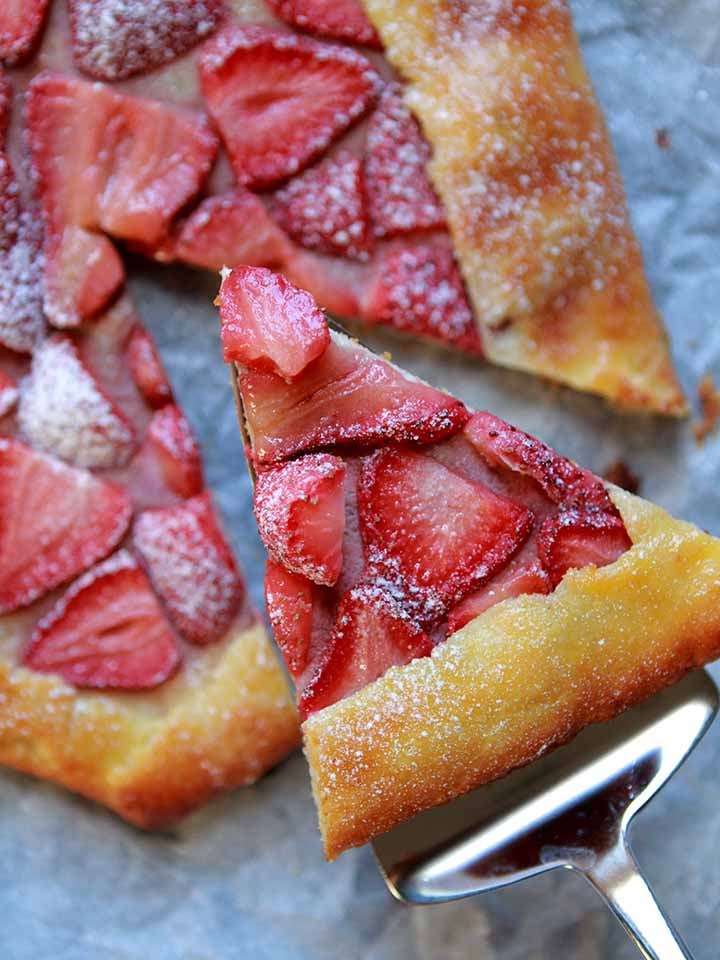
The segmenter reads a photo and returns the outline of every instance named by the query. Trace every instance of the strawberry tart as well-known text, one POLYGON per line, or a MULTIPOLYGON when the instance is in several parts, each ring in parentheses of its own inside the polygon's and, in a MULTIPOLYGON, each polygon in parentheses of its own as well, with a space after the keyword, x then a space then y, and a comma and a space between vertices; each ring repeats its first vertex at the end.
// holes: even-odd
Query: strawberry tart
POLYGON ((47 232, 44 304, 51 323, 65 327, 84 322, 110 301, 122 283, 123 267, 108 237, 155 258, 213 270, 244 263, 279 269, 343 319, 381 326, 604 396, 617 405, 669 414, 687 412, 660 319, 654 309, 607 130, 584 68, 566 0, 411 0, 74 0, 7 3, 0 12, 0 55, 20 90, 37 74, 28 99, 28 128, 47 232), (157 152, 174 157, 161 217, 144 209, 154 190, 157 152))
POLYGON ((720 654, 720 541, 602 480, 490 413, 468 410, 460 401, 423 383, 329 326, 311 296, 265 268, 238 267, 225 277, 218 299, 225 359, 233 365, 239 408, 255 481, 255 514, 267 552, 266 602, 276 638, 294 680, 326 853, 330 859, 417 814, 501 775, 574 736, 584 725, 608 719, 720 654))

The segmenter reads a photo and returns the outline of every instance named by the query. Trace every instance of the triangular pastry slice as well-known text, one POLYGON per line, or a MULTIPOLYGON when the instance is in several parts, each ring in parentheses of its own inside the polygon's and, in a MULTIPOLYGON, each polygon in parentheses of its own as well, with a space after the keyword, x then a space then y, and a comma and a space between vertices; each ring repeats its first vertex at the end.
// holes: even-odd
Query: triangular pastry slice
POLYGON ((309 295, 267 270, 242 266, 225 277, 219 297, 224 355, 234 366, 236 388, 255 481, 255 513, 267 551, 266 600, 274 632, 296 684, 304 736, 326 853, 330 859, 416 814, 508 772, 570 738, 589 723, 606 720, 720 654, 720 541, 609 484, 488 412, 474 412, 448 394, 434 389, 328 326, 309 295))

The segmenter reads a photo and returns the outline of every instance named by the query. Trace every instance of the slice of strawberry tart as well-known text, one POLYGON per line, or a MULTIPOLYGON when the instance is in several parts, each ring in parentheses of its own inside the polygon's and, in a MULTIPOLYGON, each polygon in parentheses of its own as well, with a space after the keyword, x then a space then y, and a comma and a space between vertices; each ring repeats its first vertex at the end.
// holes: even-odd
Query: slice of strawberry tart
POLYGON ((490 413, 469 411, 460 401, 420 381, 329 326, 311 296, 268 270, 240 266, 226 276, 218 298, 225 360, 233 364, 240 411, 255 480, 255 513, 268 554, 265 597, 275 636, 295 681, 326 855, 332 858, 414 815, 501 775, 574 736, 586 724, 608 719, 720 654, 720 541, 613 486, 490 413))

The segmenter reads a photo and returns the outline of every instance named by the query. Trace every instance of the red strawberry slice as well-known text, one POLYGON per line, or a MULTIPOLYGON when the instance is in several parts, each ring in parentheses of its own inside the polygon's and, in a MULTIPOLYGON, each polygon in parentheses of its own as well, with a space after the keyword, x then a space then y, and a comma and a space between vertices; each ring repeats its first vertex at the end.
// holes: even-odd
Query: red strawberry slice
POLYGON ((149 510, 142 512, 134 524, 134 542, 148 570, 155 588, 164 602, 171 620, 186 639, 193 644, 204 645, 217 641, 225 635, 241 607, 245 596, 245 589, 232 553, 219 527, 209 495, 205 493, 175 507, 149 510))
POLYGON ((93 468, 107 468, 124 464, 134 452, 135 440, 133 428, 119 407, 105 394, 100 385, 82 361, 73 343, 65 337, 55 336, 44 341, 34 352, 30 374, 21 382, 18 421, 22 433, 36 449, 52 454, 75 466, 93 468))
POLYGON ((183 224, 172 246, 172 257, 191 265, 212 270, 220 270, 223 266, 234 267, 239 264, 280 268, 292 250, 292 245, 281 229, 268 214, 262 201, 249 190, 239 188, 233 192, 205 198, 183 224))
POLYGON ((403 596, 403 604, 419 622, 428 624, 438 620, 446 610, 504 566, 529 536, 534 520, 531 512, 456 473, 434 459, 418 453, 391 448, 378 451, 363 462, 358 491, 359 515, 367 562, 377 575, 393 585, 394 596, 403 596))
POLYGON ((444 209, 428 178, 427 167, 432 152, 416 121, 404 103, 400 87, 394 83, 384 89, 368 127, 365 162, 366 182, 370 214, 377 237, 394 237, 411 231, 443 228, 445 224, 444 209))
POLYGON ((302 718, 352 694, 383 675, 390 667, 403 665, 419 657, 428 656, 434 647, 432 641, 383 588, 373 583, 367 583, 351 589, 343 598, 339 606, 333 632, 323 662, 300 694, 299 707, 302 718))
POLYGON ((123 537, 130 520, 131 508, 128 496, 121 488, 95 477, 87 471, 72 468, 34 451, 18 441, 0 438, 0 615, 28 604, 89 567, 108 554, 123 537))
POLYGON ((560 582, 569 569, 581 568, 591 564, 600 567, 613 563, 633 545, 620 515, 592 508, 585 511, 573 509, 561 512, 557 515, 546 519, 539 530, 537 540, 540 559, 554 587, 560 582))
POLYGON ((154 688, 166 681, 179 667, 181 656, 166 619, 145 575, 128 552, 120 551, 76 581, 46 617, 37 625, 22 661, 33 670, 60 675, 67 682, 79 688, 137 690, 154 688))
POLYGON ((465 429, 466 436, 491 467, 508 469, 533 478, 553 503, 568 505, 576 503, 586 506, 591 505, 611 513, 617 513, 601 480, 571 461, 561 456, 540 441, 487 412, 473 414, 465 429))
POLYGON ((238 362, 254 370, 275 374, 289 381, 297 377, 326 350, 330 338, 325 317, 310 294, 296 287, 283 276, 265 268, 240 266, 234 269, 223 281, 218 298, 220 311, 223 354, 226 362, 238 362))
POLYGON ((35 49, 43 26, 48 5, 48 0, 2 0, 0 7, 0 61, 9 66, 14 66, 27 58, 35 49))
POLYGON ((507 567, 479 589, 468 596, 450 610, 446 634, 449 636, 499 602, 526 594, 540 593, 547 594, 551 588, 550 580, 537 560, 528 561, 522 557, 512 561, 507 567))
POLYGON ((296 173, 322 154, 333 141, 370 107, 380 79, 369 61, 355 51, 256 25, 245 26, 231 25, 222 30, 203 49, 200 66, 201 83, 206 102, 226 144, 237 179, 241 184, 255 188, 268 187, 296 173))
POLYGON ((314 594, 317 588, 306 578, 291 572, 272 560, 267 561, 265 579, 265 601, 274 637, 289 671, 296 681, 300 678, 309 662, 313 622, 314 594))
POLYGON ((218 24, 224 11, 224 0, 145 0, 139 4, 124 0, 68 0, 73 58, 79 70, 98 80, 115 81, 148 72, 181 56, 211 34, 218 24))
POLYGON ((277 16, 298 29, 320 36, 381 49, 381 43, 376 31, 368 19, 359 0, 268 0, 270 6, 277 16))
POLYGON ((447 247, 436 243, 389 247, 378 260, 373 280, 366 295, 362 316, 369 322, 387 324, 401 330, 424 336, 478 355, 482 354, 482 345, 473 313, 465 293, 462 280, 451 250, 447 247))
POLYGON ((460 401, 425 384, 342 335, 333 334, 328 349, 291 384, 274 375, 253 371, 242 372, 238 380, 255 460, 259 463, 272 463, 306 451, 334 446, 369 446, 396 442, 433 443, 456 433, 468 419, 468 412, 460 401))
POLYGON ((287 233, 304 247, 332 255, 343 256, 351 259, 368 260, 372 247, 372 242, 363 177, 362 165, 359 159, 348 151, 343 151, 327 159, 292 180, 274 196, 271 208, 273 215, 287 233))
POLYGON ((17 383, 12 377, 0 369, 0 418, 6 416, 15 406, 17 402, 19 394, 17 383))
POLYGON ((147 330, 138 323, 133 328, 127 342, 126 353, 129 369, 135 383, 151 407, 160 407, 172 400, 172 390, 154 342, 147 330))
POLYGON ((125 276, 123 264, 113 244, 104 236, 79 227, 67 226, 61 230, 56 238, 50 238, 45 251, 46 263, 44 277, 44 308, 49 320, 56 328, 63 329, 73 328, 98 317, 108 306, 123 285, 125 276))
POLYGON ((354 317, 360 314, 360 298, 359 294, 367 268, 360 268, 357 263, 349 260, 326 256, 295 247, 282 269, 283 274, 299 287, 309 291, 324 310, 341 317, 354 317))
POLYGON ((331 586, 338 580, 343 564, 343 537, 345 525, 345 464, 340 458, 327 454, 311 454, 261 473, 256 480, 254 507, 260 535, 271 557, 291 571, 303 575, 316 583, 331 586))
POLYGON ((173 404, 167 404, 154 414, 147 429, 146 443, 154 452, 159 462, 168 487, 179 496, 186 498, 199 494, 203 487, 203 470, 200 450, 189 423, 180 408, 173 404))

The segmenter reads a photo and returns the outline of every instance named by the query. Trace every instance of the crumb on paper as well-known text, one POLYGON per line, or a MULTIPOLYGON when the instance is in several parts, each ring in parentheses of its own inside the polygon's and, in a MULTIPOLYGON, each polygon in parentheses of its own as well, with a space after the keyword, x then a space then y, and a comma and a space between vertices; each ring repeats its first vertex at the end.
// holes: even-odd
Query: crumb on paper
POLYGON ((621 458, 617 458, 610 463, 603 472, 603 477, 606 481, 615 485, 633 494, 637 494, 640 489, 641 480, 621 458))
POLYGON ((663 150, 668 150, 672 146, 669 131, 664 127, 660 127, 655 130, 655 140, 658 147, 663 150))
POLYGON ((712 375, 708 374, 701 381, 698 387, 698 397, 700 404, 701 418, 692 426, 697 444, 702 444, 709 435, 714 432, 720 420, 720 394, 714 382, 712 375))

